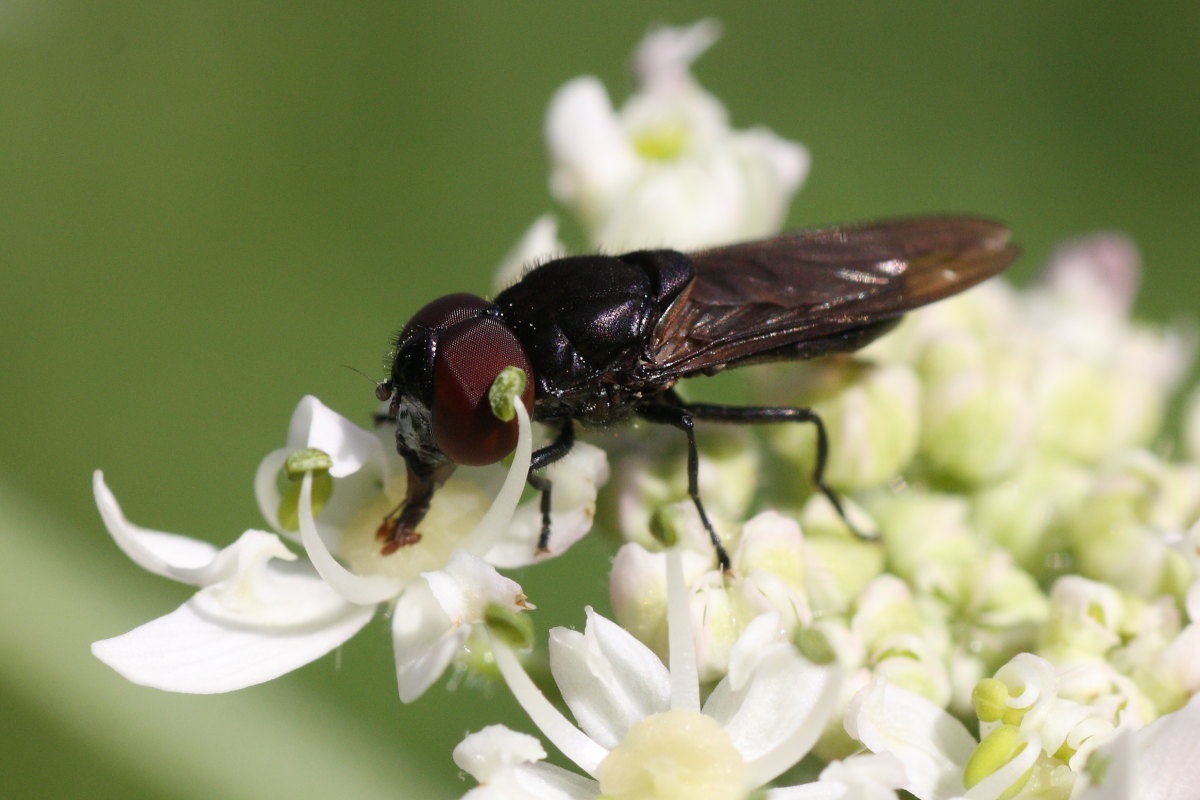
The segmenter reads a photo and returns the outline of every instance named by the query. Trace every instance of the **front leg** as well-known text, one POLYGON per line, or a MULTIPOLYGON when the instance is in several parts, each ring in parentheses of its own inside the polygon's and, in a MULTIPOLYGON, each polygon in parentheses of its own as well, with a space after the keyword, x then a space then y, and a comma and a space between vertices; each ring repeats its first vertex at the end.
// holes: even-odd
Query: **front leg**
POLYGON ((530 485, 541 493, 540 504, 542 523, 537 546, 537 553, 549 553, 549 542, 551 531, 551 494, 552 482, 544 476, 535 474, 535 472, 563 458, 574 446, 574 435, 573 424, 570 418, 566 418, 556 439, 533 453, 527 480, 530 485))

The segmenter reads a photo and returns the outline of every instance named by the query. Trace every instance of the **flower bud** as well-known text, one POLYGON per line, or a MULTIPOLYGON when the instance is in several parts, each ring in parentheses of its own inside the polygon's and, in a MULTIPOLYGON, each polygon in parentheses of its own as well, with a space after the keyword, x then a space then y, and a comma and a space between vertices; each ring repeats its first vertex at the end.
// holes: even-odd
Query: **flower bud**
MULTIPOLYGON (((897 477, 916 452, 919 431, 918 408, 919 388, 916 377, 908 367, 900 364, 869 364, 839 359, 810 365, 794 379, 786 393, 776 388, 770 393, 773 398, 790 405, 812 407, 827 428, 830 445, 825 477, 829 484, 847 492, 880 486, 897 477)), ((802 480, 808 481, 816 459, 816 429, 814 425, 787 424, 779 426, 769 439, 775 452, 798 467, 802 480)))
POLYGON ((1009 475, 1030 455, 1035 409, 1027 388, 1031 357, 1007 340, 988 342, 968 336, 957 336, 931 342, 917 365, 924 387, 922 402, 920 452, 935 473, 953 481, 971 484, 989 483, 1009 475))

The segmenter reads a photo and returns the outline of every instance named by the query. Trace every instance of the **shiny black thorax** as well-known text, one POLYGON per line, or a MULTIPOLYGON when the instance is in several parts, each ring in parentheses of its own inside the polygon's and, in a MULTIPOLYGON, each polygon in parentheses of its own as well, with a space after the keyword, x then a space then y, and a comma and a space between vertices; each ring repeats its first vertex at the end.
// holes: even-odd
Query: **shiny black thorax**
POLYGON ((536 268, 495 298, 496 312, 518 337, 531 363, 537 382, 536 419, 572 418, 587 424, 606 425, 628 417, 642 397, 668 388, 661 383, 646 383, 639 368, 648 359, 647 346, 660 319, 694 276, 690 258, 674 250, 638 251, 616 257, 594 255, 558 259, 536 268))

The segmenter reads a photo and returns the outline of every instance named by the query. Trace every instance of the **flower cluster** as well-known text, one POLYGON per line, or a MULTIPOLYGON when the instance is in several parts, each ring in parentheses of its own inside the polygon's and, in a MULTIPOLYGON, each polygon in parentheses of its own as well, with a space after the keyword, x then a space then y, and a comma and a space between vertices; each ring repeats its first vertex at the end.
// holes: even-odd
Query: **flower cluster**
MULTIPOLYGON (((1109 232, 1069 242, 1052 255, 1039 282, 1021 291, 998 279, 906 317, 895 331, 852 356, 761 368, 753 376, 757 403, 813 408, 833 441, 824 477, 842 495, 845 517, 811 483, 817 448, 813 426, 782 423, 763 438, 746 429, 702 431, 698 487, 732 562, 723 571, 692 501, 679 431, 643 432, 641 447, 614 447, 612 502, 596 508, 610 469, 605 452, 582 441, 552 467, 554 554, 536 550, 542 515, 536 500, 520 503, 535 436, 518 388, 508 395, 521 431, 509 470, 458 473, 439 488, 416 543, 382 556, 375 532, 407 491, 390 429, 365 430, 307 396, 293 414, 285 446, 264 458, 254 486, 269 531, 249 530, 225 549, 129 523, 98 472, 93 485, 103 521, 119 546, 145 569, 199 588, 176 612, 93 647, 97 656, 134 682, 174 691, 218 693, 269 680, 331 651, 368 623, 380 607, 390 612, 400 698, 407 702, 427 691, 451 663, 493 663, 534 724, 580 772, 550 765, 540 740, 495 723, 466 737, 453 756, 480 784, 466 796, 479 798, 869 798, 1049 798, 1192 797, 1200 704, 1200 391, 1191 399, 1178 447, 1163 431, 1166 408, 1193 355, 1188 330, 1135 324, 1128 318, 1142 265, 1132 242, 1109 232), (615 623, 588 609, 584 631, 550 631, 551 674, 573 721, 525 673, 519 654, 533 644, 524 612, 533 608, 519 585, 499 572, 559 553, 588 532, 595 517, 623 538, 609 577, 615 623)), ((571 80, 552 99, 546 123, 553 195, 577 220, 589 247, 613 251, 663 245, 688 250, 776 233, 810 166, 807 150, 764 129, 734 130, 721 103, 696 82, 689 67, 719 36, 715 22, 651 32, 634 54, 638 90, 617 111, 596 78, 571 80)), ((562 248, 553 216, 537 220, 497 270, 497 289, 562 248)))

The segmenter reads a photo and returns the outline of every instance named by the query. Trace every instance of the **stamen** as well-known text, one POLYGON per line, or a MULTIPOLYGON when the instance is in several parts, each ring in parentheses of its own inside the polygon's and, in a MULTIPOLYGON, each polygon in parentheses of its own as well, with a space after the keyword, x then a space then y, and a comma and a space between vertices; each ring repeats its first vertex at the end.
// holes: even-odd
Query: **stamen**
POLYGON ((529 416, 519 396, 513 396, 513 404, 518 422, 518 439, 509 471, 490 508, 472 530, 460 541, 459 548, 483 557, 507 531, 520 500, 529 471, 532 453, 532 430, 529 416))
POLYGON ((594 741, 568 720, 545 696, 536 686, 525 671, 514 653, 500 638, 488 632, 488 636, 497 666, 514 697, 535 724, 560 752, 588 774, 595 777, 601 763, 608 755, 609 751, 594 741))
POLYGON ((700 711, 698 672, 691 621, 679 547, 671 547, 666 551, 667 569, 669 661, 671 687, 670 710, 700 711))
POLYGON ((312 473, 306 473, 302 479, 298 512, 300 525, 301 539, 310 560, 320 576, 332 588, 350 602, 362 605, 372 605, 398 597, 405 586, 406 582, 382 575, 358 575, 346 569, 332 556, 316 528, 312 507, 312 473))

